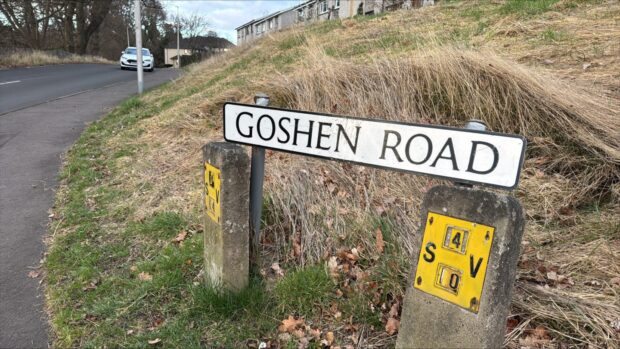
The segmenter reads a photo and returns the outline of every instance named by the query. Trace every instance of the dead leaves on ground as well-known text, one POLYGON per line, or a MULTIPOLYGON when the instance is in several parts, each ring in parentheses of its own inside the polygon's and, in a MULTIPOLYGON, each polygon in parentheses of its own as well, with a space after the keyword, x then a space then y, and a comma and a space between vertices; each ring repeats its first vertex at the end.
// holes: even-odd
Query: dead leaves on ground
POLYGON ((318 328, 314 328, 306 323, 303 318, 289 315, 287 319, 282 320, 278 328, 279 335, 278 337, 281 341, 286 342, 290 341, 292 339, 296 339, 298 342, 298 348, 304 349, 308 347, 311 341, 320 343, 322 347, 331 347, 334 341, 335 337, 333 332, 329 331, 322 335, 322 331, 318 328))
POLYGON ((175 243, 180 243, 186 239, 188 232, 184 230, 182 230, 176 237, 172 239, 172 242, 175 243))
POLYGON ((153 278, 152 275, 146 272, 142 272, 138 274, 138 279, 142 281, 152 281, 153 278))

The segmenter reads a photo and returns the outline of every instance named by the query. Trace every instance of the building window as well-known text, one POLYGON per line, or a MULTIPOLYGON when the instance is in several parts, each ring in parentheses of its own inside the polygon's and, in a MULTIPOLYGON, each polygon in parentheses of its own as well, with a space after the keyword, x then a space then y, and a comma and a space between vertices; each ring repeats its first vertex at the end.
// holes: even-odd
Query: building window
POLYGON ((337 9, 340 7, 340 0, 335 0, 335 3, 334 8, 337 9))
POLYGON ((301 8, 297 11, 298 13, 298 17, 301 19, 303 19, 304 15, 304 10, 305 9, 301 8))
POLYGON ((321 0, 323 1, 319 2, 319 14, 326 13, 328 9, 327 2, 326 0, 321 0))
POLYGON ((269 20, 269 29, 273 29, 273 20, 269 20))

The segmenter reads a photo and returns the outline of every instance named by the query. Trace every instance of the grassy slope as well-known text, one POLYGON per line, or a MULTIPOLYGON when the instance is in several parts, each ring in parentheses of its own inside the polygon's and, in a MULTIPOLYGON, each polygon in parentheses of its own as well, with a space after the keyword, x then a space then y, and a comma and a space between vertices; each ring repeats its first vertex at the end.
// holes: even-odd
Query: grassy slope
MULTIPOLYGON (((620 7, 615 1, 542 1, 530 3, 446 2, 442 6, 375 17, 329 22, 279 34, 192 68, 185 77, 140 97, 128 100, 102 120, 90 126, 67 156, 51 229, 50 248, 45 264, 47 272, 47 302, 52 318, 56 346, 148 346, 148 340, 160 339, 168 347, 195 347, 201 345, 235 346, 262 339, 277 342, 279 321, 296 312, 325 338, 329 331, 335 332, 338 345, 354 344, 353 336, 364 345, 391 346, 395 337, 384 333, 387 312, 403 293, 410 262, 393 223, 397 208, 389 202, 381 203, 381 210, 358 211, 340 203, 325 205, 302 184, 285 193, 278 192, 274 178, 303 183, 303 166, 324 172, 321 184, 333 192, 340 165, 311 161, 307 164, 287 155, 268 154, 266 234, 263 246, 264 268, 255 274, 251 288, 239 295, 218 295, 202 286, 200 272, 202 252, 200 187, 200 145, 212 139, 221 139, 220 104, 229 99, 249 102, 257 88, 273 94, 275 105, 287 105, 280 85, 313 68, 313 61, 329 59, 362 65, 386 57, 397 59, 436 45, 494 51, 540 71, 593 87, 604 96, 617 100, 620 65, 618 36, 620 7), (289 196, 309 198, 300 205, 319 214, 308 218, 286 209, 289 196), (337 283, 333 283, 320 260, 338 256, 339 269, 337 283), (328 248, 313 245, 308 236, 322 236, 319 227, 330 231, 328 248), (374 237, 378 228, 387 242, 384 253, 376 251, 374 237), (278 277, 268 266, 277 261, 285 270, 285 277, 278 277), (170 241, 183 230, 189 234, 179 245, 170 241), (355 261, 346 256, 354 246, 360 254, 355 261)), ((591 198, 560 210, 564 186, 571 187, 570 179, 544 171, 528 162, 519 196, 525 204, 529 221, 510 327, 515 329, 507 338, 510 345, 592 344, 601 347, 614 347, 611 318, 620 314, 613 278, 620 275, 619 265, 612 263, 620 252, 617 184, 600 200, 591 198), (570 279, 572 284, 550 278, 549 271, 570 279), (543 336, 532 329, 543 325, 543 336)), ((382 195, 398 202, 401 194, 395 189, 382 195)), ((284 339, 284 345, 296 346, 295 339, 284 339)), ((354 166, 362 178, 373 177, 354 166)), ((397 221, 413 228, 418 223, 397 221)), ((418 221, 414 209, 411 220, 418 221)))

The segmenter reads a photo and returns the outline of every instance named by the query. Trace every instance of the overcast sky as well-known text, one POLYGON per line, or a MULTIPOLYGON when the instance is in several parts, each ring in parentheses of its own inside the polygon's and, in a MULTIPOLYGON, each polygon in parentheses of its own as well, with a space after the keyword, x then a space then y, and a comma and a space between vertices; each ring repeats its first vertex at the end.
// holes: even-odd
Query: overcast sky
POLYGON ((180 15, 186 15, 197 14, 206 17, 210 25, 209 30, 213 30, 217 32, 219 36, 224 37, 236 44, 236 33, 235 28, 253 19, 299 4, 301 0, 188 0, 184 1, 180 0, 160 0, 169 14, 175 14, 178 8, 180 15))

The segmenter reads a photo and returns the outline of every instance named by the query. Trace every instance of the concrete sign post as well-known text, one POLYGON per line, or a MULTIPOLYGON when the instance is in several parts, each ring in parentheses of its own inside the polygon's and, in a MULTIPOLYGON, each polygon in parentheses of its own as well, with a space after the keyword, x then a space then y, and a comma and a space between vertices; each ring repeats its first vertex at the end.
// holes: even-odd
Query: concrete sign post
POLYGON ((211 286, 236 291, 243 289, 248 285, 249 275, 249 157, 241 146, 225 142, 213 142, 206 144, 203 148, 205 200, 204 254, 206 281, 211 286))
POLYGON ((404 302, 396 348, 499 348, 503 343, 513 284, 515 280, 524 224, 522 209, 517 200, 512 197, 472 188, 439 186, 433 188, 426 194, 422 207, 422 224, 414 245, 417 252, 404 302))

